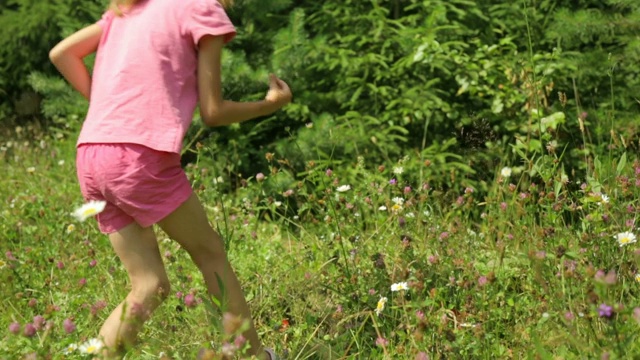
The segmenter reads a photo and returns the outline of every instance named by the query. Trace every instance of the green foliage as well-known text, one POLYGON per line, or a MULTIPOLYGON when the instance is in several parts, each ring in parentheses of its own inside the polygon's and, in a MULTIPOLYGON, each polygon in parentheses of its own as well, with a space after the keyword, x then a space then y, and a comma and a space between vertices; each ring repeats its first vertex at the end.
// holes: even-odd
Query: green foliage
POLYGON ((590 108, 595 112, 588 122, 596 137, 603 139, 607 137, 615 122, 633 122, 632 128, 623 129, 616 127, 617 131, 623 131, 627 137, 637 137, 637 112, 638 104, 636 95, 640 89, 640 80, 637 75, 637 64, 640 59, 639 43, 637 36, 640 25, 640 8, 636 1, 626 0, 601 1, 596 6, 578 7, 561 7, 554 13, 553 20, 543 36, 550 40, 563 52, 558 62, 573 64, 571 71, 558 78, 558 85, 571 90, 566 92, 574 93, 572 105, 589 112, 590 108))
MULTIPOLYGON (((196 120, 185 142, 185 163, 195 161, 195 145, 203 145, 217 162, 216 172, 234 177, 258 173, 268 151, 288 159, 292 182, 297 180, 309 161, 320 163, 344 162, 361 157, 370 162, 397 161, 407 156, 418 164, 433 160, 439 151, 452 155, 453 168, 432 173, 412 172, 411 184, 428 181, 444 191, 453 190, 451 176, 466 178, 466 184, 484 192, 495 168, 509 156, 518 156, 533 164, 547 153, 546 147, 569 150, 558 158, 566 172, 581 177, 588 175, 584 156, 600 150, 594 148, 619 141, 629 148, 636 148, 639 121, 636 115, 639 80, 634 69, 640 57, 639 44, 636 37, 639 9, 634 0, 590 1, 547 0, 536 2, 409 0, 336 1, 308 2, 286 0, 263 2, 240 1, 228 12, 240 33, 226 48, 223 65, 224 93, 227 98, 240 101, 261 99, 265 93, 268 72, 276 72, 292 86, 295 102, 273 116, 226 128, 206 129, 196 120), (545 120, 560 113, 565 119, 547 130, 545 120)), ((87 106, 60 83, 42 50, 83 25, 97 20, 106 2, 96 0, 79 6, 76 0, 60 0, 50 3, 16 0, 0 7, 0 28, 4 35, 0 41, 2 97, 12 103, 0 105, 0 113, 9 114, 15 101, 32 88, 42 97, 42 115, 66 124, 65 116, 81 117, 87 106), (53 20, 43 14, 55 13, 53 20)))
MULTIPOLYGON (((45 95, 41 105, 41 111, 45 117, 54 121, 61 122, 57 125, 66 125, 71 118, 77 119, 81 117, 86 113, 88 105, 86 99, 73 89, 61 77, 49 77, 40 73, 34 72, 29 75, 28 80, 29 85, 38 93, 45 95)), ((79 127, 77 123, 74 126, 79 127)))
POLYGON ((0 3, 0 91, 1 96, 0 106, 13 108, 13 102, 18 100, 24 92, 29 91, 28 76, 31 72, 42 72, 48 75, 52 75, 56 73, 48 58, 49 50, 63 37, 97 20, 104 9, 106 2, 97 0, 90 1, 70 0, 40 1, 30 0, 13 0, 0 3))

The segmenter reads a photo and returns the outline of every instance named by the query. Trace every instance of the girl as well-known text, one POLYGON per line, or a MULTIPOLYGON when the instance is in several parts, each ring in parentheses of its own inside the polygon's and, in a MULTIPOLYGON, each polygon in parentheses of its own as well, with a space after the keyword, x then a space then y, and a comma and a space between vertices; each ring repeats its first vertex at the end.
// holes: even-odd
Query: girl
POLYGON ((229 312, 249 321, 251 325, 244 335, 250 344, 250 354, 262 359, 275 359, 274 351, 263 348, 251 320, 250 312, 237 279, 227 259, 220 235, 210 226, 203 208, 179 164, 182 142, 198 102, 202 119, 207 126, 229 125, 273 113, 291 101, 292 94, 287 84, 274 75, 270 76, 269 89, 263 101, 239 103, 223 99, 221 91, 221 54, 224 44, 234 38, 235 30, 224 9, 233 0, 112 0, 110 8, 97 23, 80 30, 57 44, 50 52, 50 58, 62 75, 91 103, 77 143, 77 171, 82 193, 86 200, 106 200, 106 207, 97 217, 100 230, 106 234, 128 273, 132 289, 125 299, 109 316, 99 332, 109 356, 120 354, 125 347, 133 345, 142 324, 169 293, 170 287, 152 225, 157 224, 187 251, 202 273, 210 294, 220 299, 224 287, 224 302, 229 312), (83 62, 84 57, 97 51, 94 69, 91 76, 83 62))

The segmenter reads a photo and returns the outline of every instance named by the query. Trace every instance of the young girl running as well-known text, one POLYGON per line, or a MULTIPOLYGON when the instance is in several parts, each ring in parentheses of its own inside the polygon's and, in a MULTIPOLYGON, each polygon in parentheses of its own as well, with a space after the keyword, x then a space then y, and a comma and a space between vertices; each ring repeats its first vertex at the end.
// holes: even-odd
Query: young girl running
POLYGON ((106 201, 106 208, 97 217, 100 230, 109 236, 110 242, 128 273, 132 289, 125 299, 109 316, 99 332, 109 355, 117 355, 125 348, 134 344, 141 325, 171 291, 152 225, 157 224, 186 250, 202 273, 210 294, 220 299, 222 295, 217 278, 222 280, 226 310, 249 321, 251 325, 244 335, 250 343, 250 354, 262 359, 276 359, 271 350, 263 348, 253 324, 240 284, 228 262, 221 237, 211 226, 201 205, 180 165, 180 154, 183 138, 190 125, 197 102, 203 122, 209 126, 220 126, 240 122, 273 113, 291 101, 292 94, 287 84, 274 75, 270 76, 269 89, 263 101, 241 103, 224 100, 221 88, 221 54, 224 44, 234 38, 235 30, 224 9, 233 0, 112 0, 110 8, 97 23, 80 30, 57 44, 50 52, 51 60, 62 74, 91 103, 77 143, 77 173, 84 199, 106 201), (83 62, 83 58, 97 51, 94 69, 91 75, 83 62))

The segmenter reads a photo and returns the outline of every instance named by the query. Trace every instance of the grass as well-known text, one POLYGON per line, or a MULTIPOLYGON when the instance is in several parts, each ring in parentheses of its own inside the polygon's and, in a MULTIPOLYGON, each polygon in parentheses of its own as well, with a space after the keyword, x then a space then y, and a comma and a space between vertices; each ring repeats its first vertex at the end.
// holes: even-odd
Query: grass
MULTIPOLYGON (((635 242, 620 247, 616 235, 636 231, 640 186, 640 163, 631 159, 601 157, 590 170, 588 179, 569 178, 557 164, 557 156, 550 152, 520 166, 505 165, 513 171, 495 169, 495 178, 484 191, 468 187, 459 194, 443 194, 425 181, 412 181, 409 172, 418 173, 428 162, 403 159, 401 163, 347 165, 332 169, 312 163, 294 182, 277 153, 266 156, 264 175, 233 179, 213 173, 205 149, 201 148, 198 162, 185 168, 215 225, 226 239, 230 258, 240 277, 264 343, 292 359, 383 359, 472 359, 527 358, 538 359, 631 358, 640 356, 637 266, 640 253, 635 242), (391 291, 392 285, 405 282, 408 290, 391 291), (232 180, 243 185, 232 190, 232 180)), ((77 224, 69 214, 82 203, 73 168, 75 132, 49 134, 27 128, 5 134, 0 154, 5 176, 0 180, 1 224, 0 299, 3 310, 0 314, 0 359, 83 358, 79 351, 63 356, 64 348, 94 338, 103 320, 127 292, 126 274, 93 219, 77 224)), ((141 344, 126 355, 130 359, 194 359, 207 348, 218 354, 225 341, 232 341, 206 297, 203 282, 187 255, 159 231, 160 246, 173 287, 171 295, 150 320, 141 336, 141 344)), ((464 189, 464 177, 451 180, 464 189)))

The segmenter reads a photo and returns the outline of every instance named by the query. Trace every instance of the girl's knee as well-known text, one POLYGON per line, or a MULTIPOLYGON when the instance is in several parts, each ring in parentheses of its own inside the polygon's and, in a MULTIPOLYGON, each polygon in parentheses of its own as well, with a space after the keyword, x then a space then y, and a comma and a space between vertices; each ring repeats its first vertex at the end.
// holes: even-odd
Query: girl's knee
POLYGON ((203 241, 198 247, 198 249, 191 254, 193 259, 196 264, 205 263, 226 261, 227 257, 223 242, 218 238, 214 238, 207 241, 203 241))
POLYGON ((157 277, 150 279, 141 279, 132 283, 132 294, 142 302, 146 303, 152 300, 159 300, 161 301, 167 298, 171 290, 171 286, 168 278, 157 277))

